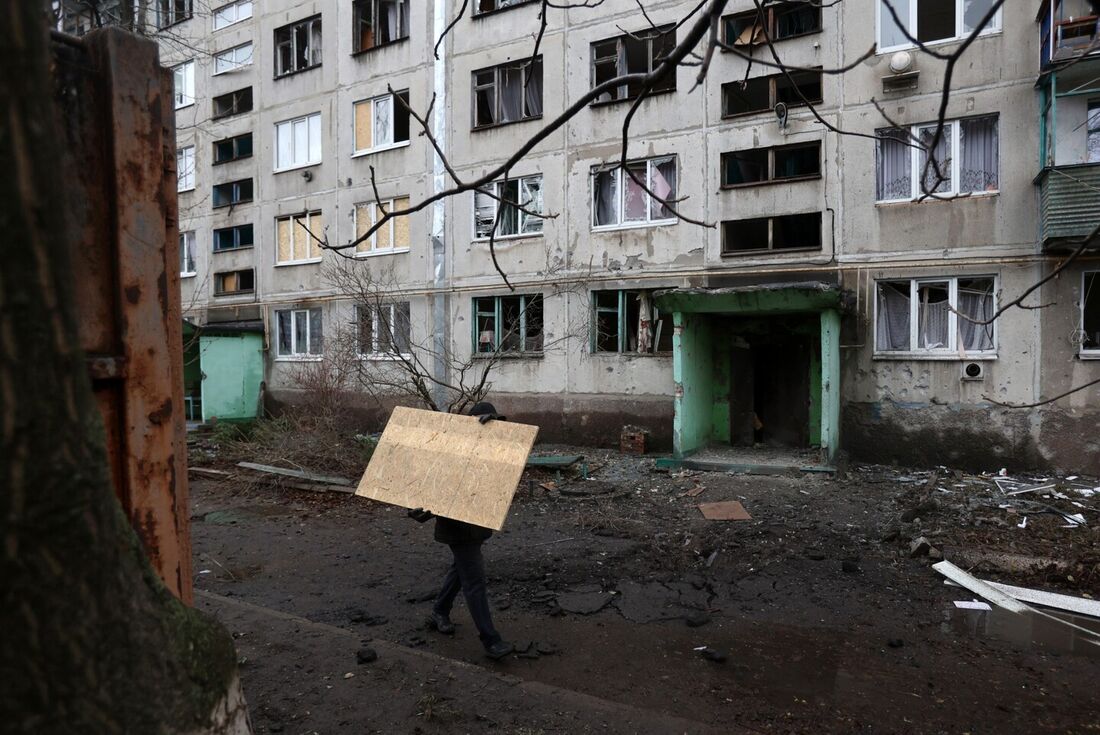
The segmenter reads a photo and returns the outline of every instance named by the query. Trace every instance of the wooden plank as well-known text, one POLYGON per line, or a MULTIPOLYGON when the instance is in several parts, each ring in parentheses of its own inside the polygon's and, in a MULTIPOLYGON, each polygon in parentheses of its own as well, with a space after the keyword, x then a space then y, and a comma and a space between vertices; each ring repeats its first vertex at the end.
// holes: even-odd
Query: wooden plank
POLYGON ((396 407, 380 439, 356 492, 360 496, 408 508, 423 508, 437 515, 497 530, 502 527, 536 435, 538 427, 509 422, 493 421, 481 425, 475 417, 396 407))
POLYGON ((723 502, 703 503, 697 506, 707 520, 750 520, 751 516, 745 509, 741 503, 737 501, 721 501, 723 502))
POLYGON ((313 482, 350 487, 354 484, 352 480, 338 477, 319 475, 303 471, 246 462, 238 462, 236 466, 256 471, 296 478, 313 482))

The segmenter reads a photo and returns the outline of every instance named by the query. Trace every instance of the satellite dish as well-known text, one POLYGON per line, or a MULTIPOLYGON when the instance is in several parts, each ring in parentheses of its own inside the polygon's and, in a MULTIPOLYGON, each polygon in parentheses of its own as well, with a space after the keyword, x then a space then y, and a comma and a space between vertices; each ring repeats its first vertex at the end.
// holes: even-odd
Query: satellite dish
POLYGON ((780 129, 785 129, 787 125, 788 113, 788 107, 786 103, 778 102, 774 108, 774 112, 777 118, 780 129))

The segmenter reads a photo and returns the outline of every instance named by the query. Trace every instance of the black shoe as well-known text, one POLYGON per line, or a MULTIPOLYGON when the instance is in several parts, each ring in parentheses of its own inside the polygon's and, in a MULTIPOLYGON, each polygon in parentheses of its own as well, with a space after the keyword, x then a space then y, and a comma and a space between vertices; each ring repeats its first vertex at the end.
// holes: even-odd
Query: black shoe
POLYGON ((451 635, 455 634, 455 627, 447 615, 433 611, 429 616, 428 623, 429 627, 442 634, 451 635))
POLYGON ((513 652, 516 649, 512 643, 501 640, 487 647, 486 648, 486 654, 490 659, 497 660, 501 659, 513 652))

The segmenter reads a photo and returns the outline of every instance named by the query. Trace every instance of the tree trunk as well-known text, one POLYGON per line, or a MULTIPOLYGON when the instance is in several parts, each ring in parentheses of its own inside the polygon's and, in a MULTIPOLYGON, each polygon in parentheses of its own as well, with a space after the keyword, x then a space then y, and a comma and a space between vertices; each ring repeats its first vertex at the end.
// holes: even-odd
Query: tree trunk
POLYGON ((173 598, 153 572, 113 492, 105 451, 104 432, 78 341, 73 294, 75 277, 69 255, 76 237, 69 215, 75 204, 65 191, 70 164, 60 146, 50 79, 46 14, 41 3, 12 3, 0 17, 4 74, 0 75, 0 233, 0 405, 0 667, 0 718, 12 732, 147 733, 249 732, 248 720, 238 681, 233 641, 223 627, 173 598))

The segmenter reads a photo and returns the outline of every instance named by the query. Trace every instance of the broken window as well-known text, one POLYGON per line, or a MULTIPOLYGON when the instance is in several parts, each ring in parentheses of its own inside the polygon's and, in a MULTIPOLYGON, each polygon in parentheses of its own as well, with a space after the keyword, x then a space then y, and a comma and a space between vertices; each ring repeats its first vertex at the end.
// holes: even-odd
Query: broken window
POLYGON ((917 279, 877 282, 876 294, 875 351, 881 353, 897 352, 918 354, 925 353, 963 356, 974 353, 989 353, 995 350, 994 325, 979 323, 991 319, 995 309, 994 279, 990 277, 963 277, 959 278, 917 279))
POLYGON ((191 17, 192 13, 192 0, 157 0, 156 5, 156 24, 158 29, 163 29, 171 25, 178 23, 191 17))
MULTIPOLYGON (((391 218, 381 227, 365 239, 356 244, 356 254, 385 253, 408 250, 410 245, 408 216, 391 218)), ((371 202, 357 204, 354 211, 356 239, 362 237, 381 217, 383 212, 407 209, 410 202, 409 197, 398 197, 377 203, 371 202)))
POLYGON ((1100 356, 1100 270, 1083 273, 1082 284, 1081 309, 1081 353, 1093 356, 1100 356))
POLYGON ((320 357, 323 353, 322 309, 319 307, 304 309, 276 310, 277 351, 278 357, 320 357))
POLYGON ((479 15, 522 5, 533 1, 531 0, 476 0, 474 15, 479 15))
POLYGON ((619 166, 594 168, 592 174, 593 200, 593 228, 627 226, 674 221, 674 216, 665 203, 675 199, 677 190, 677 160, 675 156, 628 162, 627 167, 629 173, 625 173, 619 166), (639 181, 644 183, 654 197, 646 193, 639 181))
POLYGON ((759 148, 723 153, 721 157, 722 187, 733 187, 775 181, 814 177, 820 175, 820 142, 816 142, 769 148, 759 148))
POLYGON ((177 192, 192 191, 195 187, 195 146, 191 145, 180 148, 177 152, 177 192))
POLYGON ((250 269, 216 273, 214 277, 214 296, 234 295, 254 292, 255 287, 254 276, 254 270, 250 269))
POLYGON ((355 154, 381 150, 408 143, 410 137, 409 133, 408 90, 403 90, 354 103, 354 140, 355 154))
POLYGON ((721 226, 721 255, 730 255, 742 252, 769 250, 821 249, 821 212, 722 221, 721 226))
POLYGON ((776 74, 729 82, 722 85, 723 117, 771 111, 781 101, 789 107, 821 103, 823 99, 822 84, 822 74, 818 71, 793 71, 788 74, 776 74))
POLYGON ((496 182, 474 192, 474 206, 475 239, 488 239, 495 231, 495 237, 502 237, 541 234, 543 229, 543 211, 542 174, 496 182))
POLYGON ((723 40, 728 45, 743 47, 764 44, 768 38, 777 41, 819 31, 821 30, 821 7, 803 1, 802 2, 778 3, 764 7, 761 11, 754 10, 723 17, 723 40))
MULTIPOLYGON (((914 46, 903 29, 919 42, 926 43, 959 39, 973 32, 993 6, 993 0, 891 0, 887 2, 879 0, 878 25, 878 52, 914 46), (891 5, 897 18, 890 11, 891 5)), ((1001 26, 1001 13, 1000 9, 982 30, 982 34, 999 31, 1001 26)))
POLYGON ((215 64, 214 75, 226 73, 252 64, 253 48, 253 44, 249 42, 216 54, 214 58, 215 64))
POLYGON ((322 61, 321 15, 318 15, 308 19, 276 29, 274 33, 275 49, 275 76, 279 77, 319 66, 322 61))
POLYGON ((246 133, 241 135, 214 142, 213 147, 213 164, 216 165, 252 156, 252 133, 246 133))
POLYGON ((174 95, 174 109, 179 109, 194 104, 195 98, 195 79, 194 75, 195 61, 188 61, 173 67, 174 95))
POLYGON ((992 115, 945 122, 939 140, 933 149, 936 125, 920 125, 907 129, 882 129, 877 131, 876 164, 876 201, 901 201, 921 198, 931 194, 941 197, 963 194, 989 193, 999 191, 999 151, 998 116, 992 115))
POLYGON ((540 117, 542 113, 543 71, 541 56, 536 56, 533 62, 528 59, 479 70, 473 72, 473 129, 540 117))
MULTIPOLYGON (((593 88, 621 76, 629 74, 649 74, 655 70, 676 45, 674 25, 666 25, 637 33, 600 41, 591 45, 591 84, 593 88)), ((643 85, 636 81, 610 88, 599 95, 593 104, 632 99, 640 95, 643 85)), ((650 89, 650 94, 676 90, 676 69, 672 70, 650 89)))
POLYGON ((388 304, 374 305, 356 305, 356 318, 358 341, 357 349, 360 356, 371 358, 380 358, 411 354, 410 302, 397 302, 388 304))
POLYGON ((593 319, 591 348, 593 352, 608 352, 649 354, 672 351, 673 328, 671 314, 661 314, 653 302, 652 291, 593 291, 593 319))
POLYGON ((237 2, 233 2, 215 9, 213 12, 213 29, 217 30, 247 19, 252 17, 252 0, 238 0, 237 2))
POLYGON ((478 353, 541 353, 544 347, 543 326, 543 300, 541 294, 474 298, 474 350, 478 353))
POLYGON ((276 264, 286 264, 316 262, 322 258, 322 242, 325 236, 323 217, 321 211, 314 211, 276 218, 276 264))
POLYGON ((195 256, 196 236, 194 231, 184 231, 179 233, 180 273, 181 276, 187 277, 196 275, 195 256))
POLYGON ((212 206, 218 208, 253 201, 253 180, 250 178, 216 185, 213 187, 212 206))
POLYGON ((321 113, 317 112, 300 118, 275 123, 275 160, 274 169, 277 172, 321 163, 321 113))
POLYGON ((408 9, 406 0, 355 0, 353 7, 354 44, 353 51, 357 53, 405 39, 409 37, 409 26, 408 9))
POLYGON ((254 243, 254 228, 252 224, 246 224, 223 228, 215 229, 213 233, 213 248, 215 252, 253 247, 254 243))
POLYGON ((252 88, 249 87, 227 93, 213 98, 213 119, 219 119, 246 112, 251 111, 253 106, 252 88))

